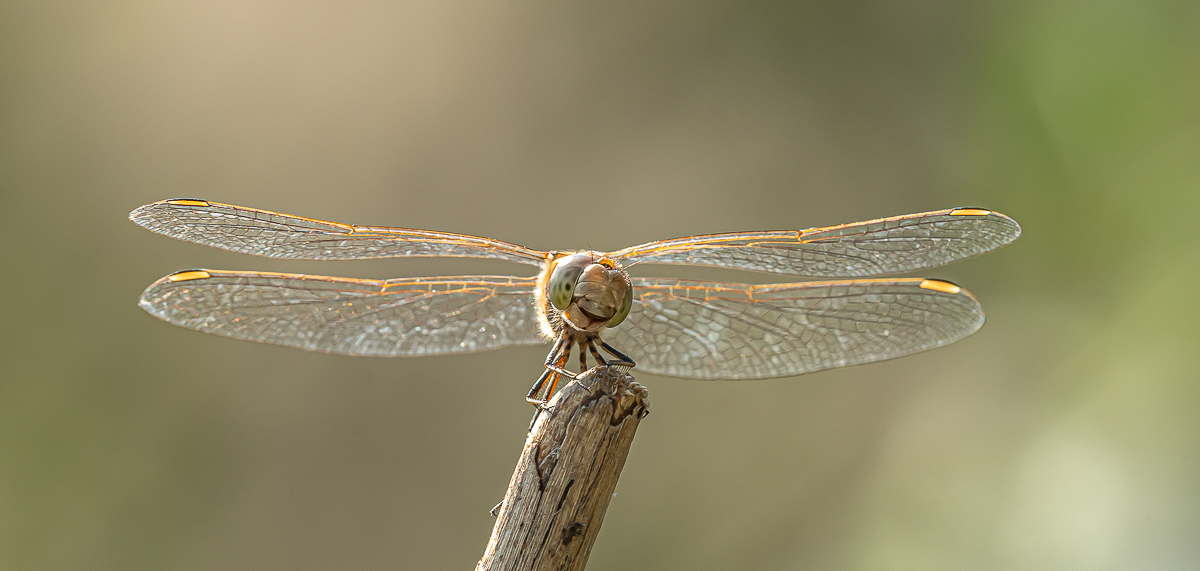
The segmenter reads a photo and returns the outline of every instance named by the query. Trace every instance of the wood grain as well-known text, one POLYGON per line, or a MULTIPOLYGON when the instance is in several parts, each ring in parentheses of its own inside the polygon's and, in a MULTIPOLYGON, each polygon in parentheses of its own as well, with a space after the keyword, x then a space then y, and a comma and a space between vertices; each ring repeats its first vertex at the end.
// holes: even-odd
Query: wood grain
POLYGON ((550 402, 547 410, 539 415, 530 433, 497 516, 497 521, 484 555, 476 567, 477 571, 571 571, 583 569, 600 528, 639 423, 649 410, 646 390, 628 373, 611 368, 596 367, 565 386, 550 402))

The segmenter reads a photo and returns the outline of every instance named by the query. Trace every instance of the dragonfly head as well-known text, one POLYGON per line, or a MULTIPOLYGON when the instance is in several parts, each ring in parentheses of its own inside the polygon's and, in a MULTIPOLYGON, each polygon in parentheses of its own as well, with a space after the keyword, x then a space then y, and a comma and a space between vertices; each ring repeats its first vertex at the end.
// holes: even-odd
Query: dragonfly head
POLYGON ((546 285, 546 295, 553 306, 563 312, 563 318, 576 328, 586 331, 595 331, 605 327, 614 327, 626 318, 632 305, 632 286, 627 273, 611 260, 589 253, 580 253, 563 257, 556 261, 546 285))

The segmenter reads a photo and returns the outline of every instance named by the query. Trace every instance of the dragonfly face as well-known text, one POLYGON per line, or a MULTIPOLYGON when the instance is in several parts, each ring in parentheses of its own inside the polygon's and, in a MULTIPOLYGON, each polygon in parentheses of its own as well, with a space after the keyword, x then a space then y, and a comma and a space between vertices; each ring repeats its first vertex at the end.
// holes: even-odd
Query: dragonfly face
POLYGON ((595 252, 584 252, 559 257, 551 261, 539 277, 539 288, 549 304, 541 318, 547 331, 556 331, 555 324, 550 320, 551 307, 559 312, 562 325, 588 332, 596 332, 605 327, 614 327, 620 324, 628 314, 633 298, 632 284, 628 275, 617 263, 595 252))
POLYGON ((648 243, 613 252, 550 253, 487 238, 445 232, 343 224, 194 199, 175 199, 145 205, 129 214, 135 223, 166 236, 234 251, 276 258, 336 260, 425 256, 493 258, 539 266, 536 277, 452 276, 375 280, 264 272, 193 270, 178 272, 153 283, 142 295, 141 306, 156 316, 180 326, 230 337, 348 355, 409 356, 473 352, 515 345, 553 342, 544 373, 529 398, 542 403, 554 390, 573 348, 579 348, 580 366, 586 368, 588 354, 599 364, 633 366, 652 373, 703 379, 752 379, 788 376, 893 358, 948 344, 969 335, 983 325, 983 311, 973 296, 954 284, 936 279, 880 277, 934 267, 987 252, 1015 240, 1021 232, 1016 222, 1002 214, 978 208, 957 208, 805 230, 759 231, 692 236, 648 243), (636 263, 708 266, 813 278, 817 281, 759 285, 629 276, 624 269, 636 263), (631 359, 602 338, 631 352, 631 359))

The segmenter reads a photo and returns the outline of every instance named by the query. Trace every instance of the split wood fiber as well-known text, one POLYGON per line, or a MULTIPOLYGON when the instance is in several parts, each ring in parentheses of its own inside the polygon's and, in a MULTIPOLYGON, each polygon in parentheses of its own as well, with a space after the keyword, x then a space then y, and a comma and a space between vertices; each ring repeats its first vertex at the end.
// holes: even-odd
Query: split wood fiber
POLYGON ((563 387, 537 419, 529 435, 498 513, 496 523, 484 555, 476 567, 476 571, 575 571, 583 569, 600 528, 639 423, 649 410, 646 390, 627 373, 613 368, 597 367, 563 387))

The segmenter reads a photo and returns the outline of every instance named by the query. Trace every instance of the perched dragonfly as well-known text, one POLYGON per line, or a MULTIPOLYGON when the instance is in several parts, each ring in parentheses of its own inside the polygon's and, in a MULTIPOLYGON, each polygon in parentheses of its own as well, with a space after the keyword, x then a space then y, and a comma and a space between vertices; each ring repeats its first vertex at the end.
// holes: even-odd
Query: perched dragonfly
POLYGON ((589 251, 540 251, 496 240, 447 232, 343 224, 196 199, 172 199, 142 206, 129 214, 132 221, 152 231, 186 241, 272 258, 336 260, 402 257, 471 257, 507 260, 540 267, 533 277, 451 276, 378 280, 250 271, 186 270, 164 277, 147 288, 139 301, 144 310, 175 325, 236 338, 348 355, 407 356, 464 353, 517 345, 553 343, 542 373, 526 398, 544 406, 562 377, 574 378, 567 368, 572 350, 578 348, 580 372, 586 371, 588 354, 600 365, 634 367, 657 374, 703 379, 756 379, 786 376, 889 359, 949 344, 978 330, 985 316, 972 294, 948 281, 920 278, 881 279, 876 276, 930 268, 987 252, 1017 239, 1021 227, 1008 216, 978 208, 957 208, 805 230, 743 232, 692 236, 643 244, 608 253, 589 251), (762 285, 630 276, 625 270, 634 264, 670 264, 721 267, 825 280, 762 285))

